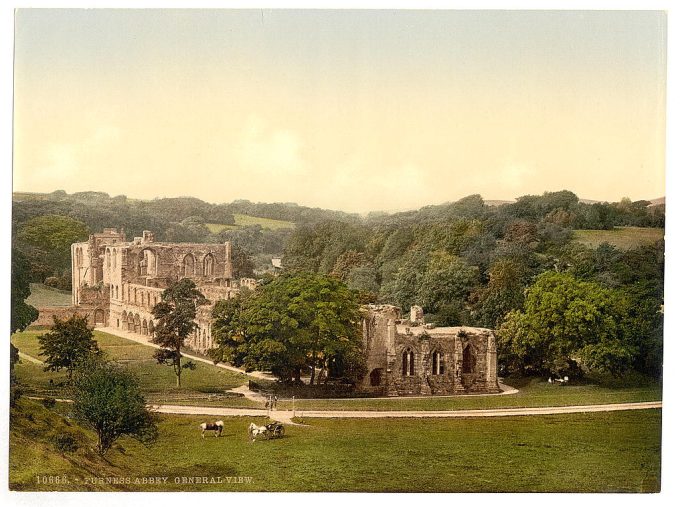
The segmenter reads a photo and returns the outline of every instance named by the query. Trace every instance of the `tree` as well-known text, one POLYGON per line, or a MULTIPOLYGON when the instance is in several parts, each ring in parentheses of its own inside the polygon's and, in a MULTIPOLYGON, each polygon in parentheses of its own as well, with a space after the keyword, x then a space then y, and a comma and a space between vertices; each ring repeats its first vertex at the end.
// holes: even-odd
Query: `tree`
POLYGON ((63 320, 53 316, 54 323, 49 332, 38 337, 40 345, 40 355, 46 357, 44 371, 59 371, 66 368, 70 382, 74 370, 81 361, 91 354, 100 352, 92 331, 88 326, 87 317, 82 317, 74 314, 71 318, 63 320))
POLYGON ((335 277, 306 273, 281 275, 247 296, 217 303, 213 312, 213 333, 220 348, 219 358, 230 360, 234 364, 250 370, 258 369, 269 370, 283 380, 300 380, 302 370, 310 369, 312 382, 323 379, 331 364, 343 364, 342 374, 355 380, 365 373, 361 344, 359 307, 354 293, 335 277), (322 374, 317 378, 316 370, 321 369, 322 374))
POLYGON ((88 228, 83 222, 67 216, 49 214, 32 218, 17 226, 16 242, 20 249, 31 253, 31 263, 36 264, 33 268, 34 273, 49 274, 60 276, 67 274, 71 264, 71 257, 70 248, 72 243, 88 239, 88 228))
POLYGON ((148 411, 137 380, 133 374, 112 363, 90 358, 77 369, 73 383, 74 412, 78 418, 95 431, 98 437, 97 450, 102 455, 108 451, 116 440, 123 436, 129 436, 147 444, 153 442, 157 437, 157 428, 154 415, 148 411))
POLYGON ((29 278, 30 264, 28 260, 19 250, 12 249, 11 297, 11 325, 10 334, 23 330, 32 322, 38 318, 38 310, 24 301, 30 296, 30 287, 29 278))
POLYGON ((189 361, 183 364, 181 360, 182 356, 181 351, 185 340, 197 327, 195 320, 198 307, 209 302, 198 289, 192 280, 184 278, 169 286, 162 294, 161 300, 152 310, 153 315, 158 320, 154 329, 154 333, 151 341, 161 347, 155 352, 154 356, 158 363, 172 366, 176 377, 177 387, 181 387, 181 376, 183 369, 195 369, 195 364, 189 361))
POLYGON ((575 364, 584 369, 616 374, 623 372, 631 366, 637 352, 634 337, 630 332, 629 321, 630 303, 622 294, 612 289, 607 289, 596 283, 579 281, 568 273, 545 272, 538 277, 533 285, 528 289, 523 311, 516 310, 509 313, 501 327, 499 341, 501 352, 516 370, 543 373, 558 373, 570 364, 575 364))

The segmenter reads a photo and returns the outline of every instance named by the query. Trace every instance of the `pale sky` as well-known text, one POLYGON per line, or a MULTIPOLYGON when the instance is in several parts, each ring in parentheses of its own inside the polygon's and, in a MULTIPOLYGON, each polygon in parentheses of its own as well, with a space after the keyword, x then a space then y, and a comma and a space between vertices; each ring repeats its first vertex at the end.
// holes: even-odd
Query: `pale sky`
POLYGON ((16 13, 14 133, 14 191, 95 190, 137 198, 190 195, 215 203, 240 199, 290 203, 349 211, 394 210, 452 201, 476 192, 486 199, 510 199, 525 194, 569 188, 583 198, 609 200, 655 198, 664 195, 666 17, 663 13, 644 11, 292 11, 26 10, 16 13))

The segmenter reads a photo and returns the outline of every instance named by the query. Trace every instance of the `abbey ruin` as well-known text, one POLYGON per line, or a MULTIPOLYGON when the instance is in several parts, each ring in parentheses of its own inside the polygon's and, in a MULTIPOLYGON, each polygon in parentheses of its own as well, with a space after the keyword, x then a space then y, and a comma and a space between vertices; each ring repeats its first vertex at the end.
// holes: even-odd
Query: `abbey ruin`
POLYGON ((497 376, 497 357, 495 336, 490 329, 465 327, 435 327, 424 322, 422 307, 412 306, 409 318, 402 318, 399 307, 388 305, 370 305, 365 308, 365 315, 362 322, 363 341, 367 357, 368 373, 359 386, 361 390, 379 395, 399 396, 408 395, 445 395, 469 393, 500 393, 497 376))
MULTIPOLYGON (((216 301, 233 297, 244 286, 255 288, 254 279, 233 279, 231 244, 168 243, 155 241, 153 233, 144 231, 142 236, 127 242, 123 233, 113 229, 106 229, 101 233, 91 234, 87 242, 72 244, 72 307, 63 311, 86 315, 94 326, 107 326, 150 338, 154 329, 153 307, 160 301, 163 290, 182 277, 192 279, 211 304, 200 307, 196 320, 197 328, 187 342, 187 347, 203 353, 214 346, 210 314, 216 301)), ((378 395, 398 396, 411 395, 446 395, 466 393, 495 393, 500 391, 497 378, 496 340, 492 330, 467 327, 436 327, 424 322, 422 307, 413 306, 409 318, 402 318, 399 307, 388 305, 369 305, 364 307, 362 326, 363 343, 369 372, 357 387, 361 391, 378 395)))
POLYGON ((178 243, 155 242, 153 232, 144 231, 142 237, 136 237, 131 241, 126 241, 124 233, 113 229, 105 229, 102 233, 92 234, 86 242, 73 244, 71 248, 72 260, 72 301, 79 314, 87 314, 94 326, 108 326, 144 336, 151 336, 154 328, 152 309, 160 301, 163 290, 172 283, 182 278, 190 278, 211 303, 199 308, 196 322, 198 327, 188 341, 187 346, 202 353, 213 347, 211 328, 211 313, 213 305, 217 300, 230 298, 244 285, 253 288, 255 283, 253 279, 233 279, 231 248, 230 243, 218 244, 178 243))

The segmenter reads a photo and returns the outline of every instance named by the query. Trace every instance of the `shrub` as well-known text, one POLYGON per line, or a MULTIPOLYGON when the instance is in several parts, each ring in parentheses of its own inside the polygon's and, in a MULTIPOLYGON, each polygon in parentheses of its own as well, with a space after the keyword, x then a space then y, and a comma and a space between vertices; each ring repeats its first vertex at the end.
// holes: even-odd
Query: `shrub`
POLYGON ((57 434, 53 439, 53 442, 57 450, 61 452, 74 452, 78 449, 79 445, 77 439, 73 434, 67 433, 57 434))
POLYGON ((56 400, 54 398, 50 397, 46 397, 41 400, 41 402, 44 407, 48 409, 54 408, 56 404, 56 400))

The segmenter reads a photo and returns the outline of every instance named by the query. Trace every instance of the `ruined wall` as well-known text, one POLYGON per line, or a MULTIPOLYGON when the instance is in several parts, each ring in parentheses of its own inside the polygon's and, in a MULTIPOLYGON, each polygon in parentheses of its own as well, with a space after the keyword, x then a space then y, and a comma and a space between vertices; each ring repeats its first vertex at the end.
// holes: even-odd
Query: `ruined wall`
POLYGON ((366 312, 363 325, 364 341, 367 357, 368 375, 360 382, 360 390, 380 392, 393 396, 416 395, 446 395, 468 393, 488 393, 499 392, 496 373, 496 352, 495 337, 490 330, 481 328, 458 327, 438 328, 424 324, 419 308, 415 309, 406 321, 400 319, 398 308, 383 306, 368 306, 366 312))

